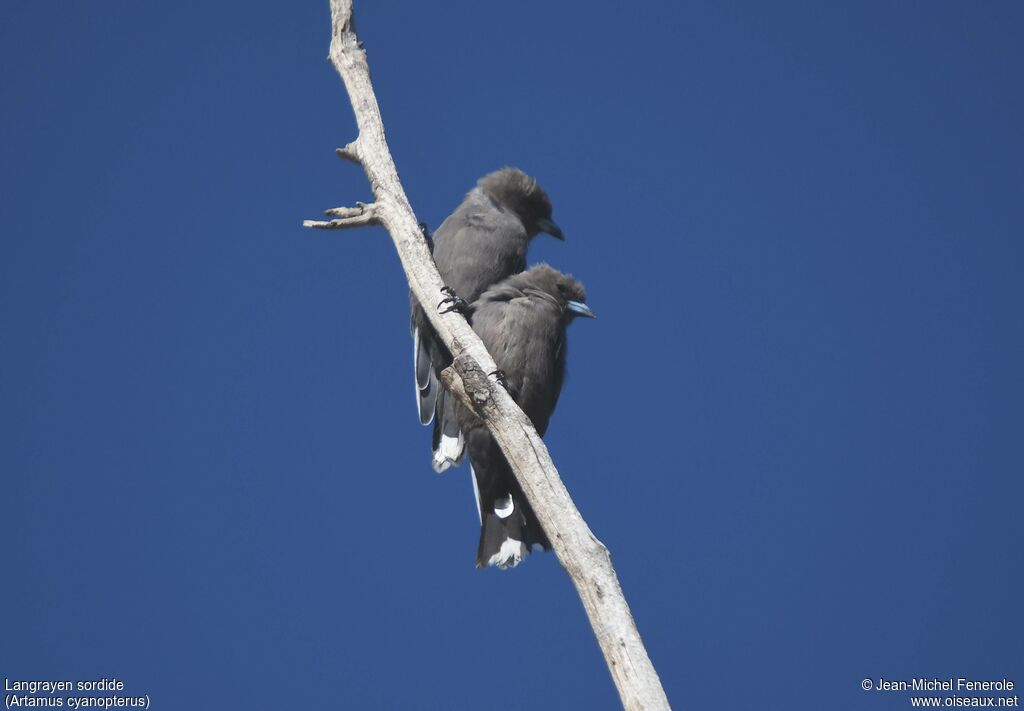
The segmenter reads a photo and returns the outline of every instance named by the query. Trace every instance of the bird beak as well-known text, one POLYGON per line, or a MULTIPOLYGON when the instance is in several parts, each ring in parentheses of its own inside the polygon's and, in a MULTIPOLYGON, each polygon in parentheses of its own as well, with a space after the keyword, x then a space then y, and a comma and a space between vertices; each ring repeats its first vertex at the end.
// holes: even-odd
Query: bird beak
POLYGON ((540 218, 537 223, 540 231, 548 234, 560 240, 565 240, 562 231, 552 220, 545 218, 540 218))
POLYGON ((578 316, 595 319, 597 317, 593 312, 585 303, 576 301, 568 301, 566 306, 567 310, 578 316))

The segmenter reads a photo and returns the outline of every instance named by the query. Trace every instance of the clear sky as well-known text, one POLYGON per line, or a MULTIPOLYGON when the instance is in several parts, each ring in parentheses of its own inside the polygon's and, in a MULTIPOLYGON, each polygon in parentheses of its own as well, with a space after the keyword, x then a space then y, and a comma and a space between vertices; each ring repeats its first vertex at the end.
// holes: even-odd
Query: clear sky
MULTIPOLYGON (((600 319, 571 327, 570 375, 546 439, 567 485, 594 531, 608 545, 650 653, 677 708, 883 709, 909 707, 908 695, 861 691, 863 677, 1024 678, 1022 418, 1024 345, 1024 6, 1017 2, 714 3, 362 2, 356 11, 394 156, 417 216, 436 228, 481 174, 510 163, 535 174, 551 196, 566 243, 538 236, 530 255, 579 276, 600 319)), ((304 232, 300 220, 371 196, 363 172, 332 154, 356 134, 344 87, 327 61, 328 3, 4 2, 0 9, 0 549, 0 676, 25 679, 118 677, 161 709, 426 708, 449 709, 616 708, 614 689, 573 588, 552 554, 534 556, 511 573, 473 568, 478 526, 466 467, 438 477, 430 470, 429 435, 415 417, 406 285, 385 231, 304 232)))

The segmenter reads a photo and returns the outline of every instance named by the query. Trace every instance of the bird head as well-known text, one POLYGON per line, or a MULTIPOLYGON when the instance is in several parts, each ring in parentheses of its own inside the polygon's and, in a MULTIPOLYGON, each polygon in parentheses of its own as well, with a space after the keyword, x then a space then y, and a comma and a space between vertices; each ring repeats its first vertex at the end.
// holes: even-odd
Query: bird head
POLYGON ((571 275, 563 273, 546 264, 542 263, 534 266, 522 274, 523 279, 532 287, 542 292, 553 299, 562 309, 567 323, 577 317, 596 318, 596 316, 586 303, 586 293, 583 284, 571 275))
POLYGON ((489 196, 504 208, 511 211, 519 217, 531 238, 542 231, 561 240, 565 240, 562 231, 552 220, 552 205, 546 193, 538 184, 536 180, 517 168, 507 167, 484 176, 478 183, 479 187, 489 196))

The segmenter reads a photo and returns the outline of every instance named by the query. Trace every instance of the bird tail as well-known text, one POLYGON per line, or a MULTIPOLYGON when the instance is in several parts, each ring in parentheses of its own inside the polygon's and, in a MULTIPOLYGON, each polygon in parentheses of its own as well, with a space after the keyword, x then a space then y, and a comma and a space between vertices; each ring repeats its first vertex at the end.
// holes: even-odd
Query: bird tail
POLYGON ((455 410, 455 399, 442 389, 436 397, 433 438, 433 468, 438 473, 442 473, 453 465, 458 466, 462 461, 465 451, 465 441, 459 425, 455 410))
POLYGON ((502 570, 513 568, 529 555, 534 546, 539 546, 545 550, 549 550, 551 546, 538 521, 521 493, 509 495, 495 500, 492 511, 480 511, 479 488, 476 484, 475 472, 471 472, 474 479, 474 491, 478 499, 477 504, 481 519, 481 531, 476 563, 478 568, 495 566, 502 570))

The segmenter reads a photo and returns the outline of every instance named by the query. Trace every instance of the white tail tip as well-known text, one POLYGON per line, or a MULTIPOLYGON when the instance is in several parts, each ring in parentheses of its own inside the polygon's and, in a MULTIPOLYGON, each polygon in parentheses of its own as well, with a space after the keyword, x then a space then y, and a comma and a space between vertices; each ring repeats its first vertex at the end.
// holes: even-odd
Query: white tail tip
POLYGON ((442 435, 438 448, 434 453, 433 458, 433 467, 436 473, 442 473, 452 466, 456 465, 460 462, 464 449, 464 443, 461 431, 457 437, 453 437, 446 435, 442 435))
POLYGON ((502 544, 498 552, 491 556, 486 563, 490 566, 495 566, 502 570, 514 567, 520 563, 529 553, 529 549, 520 541, 508 537, 502 544))

